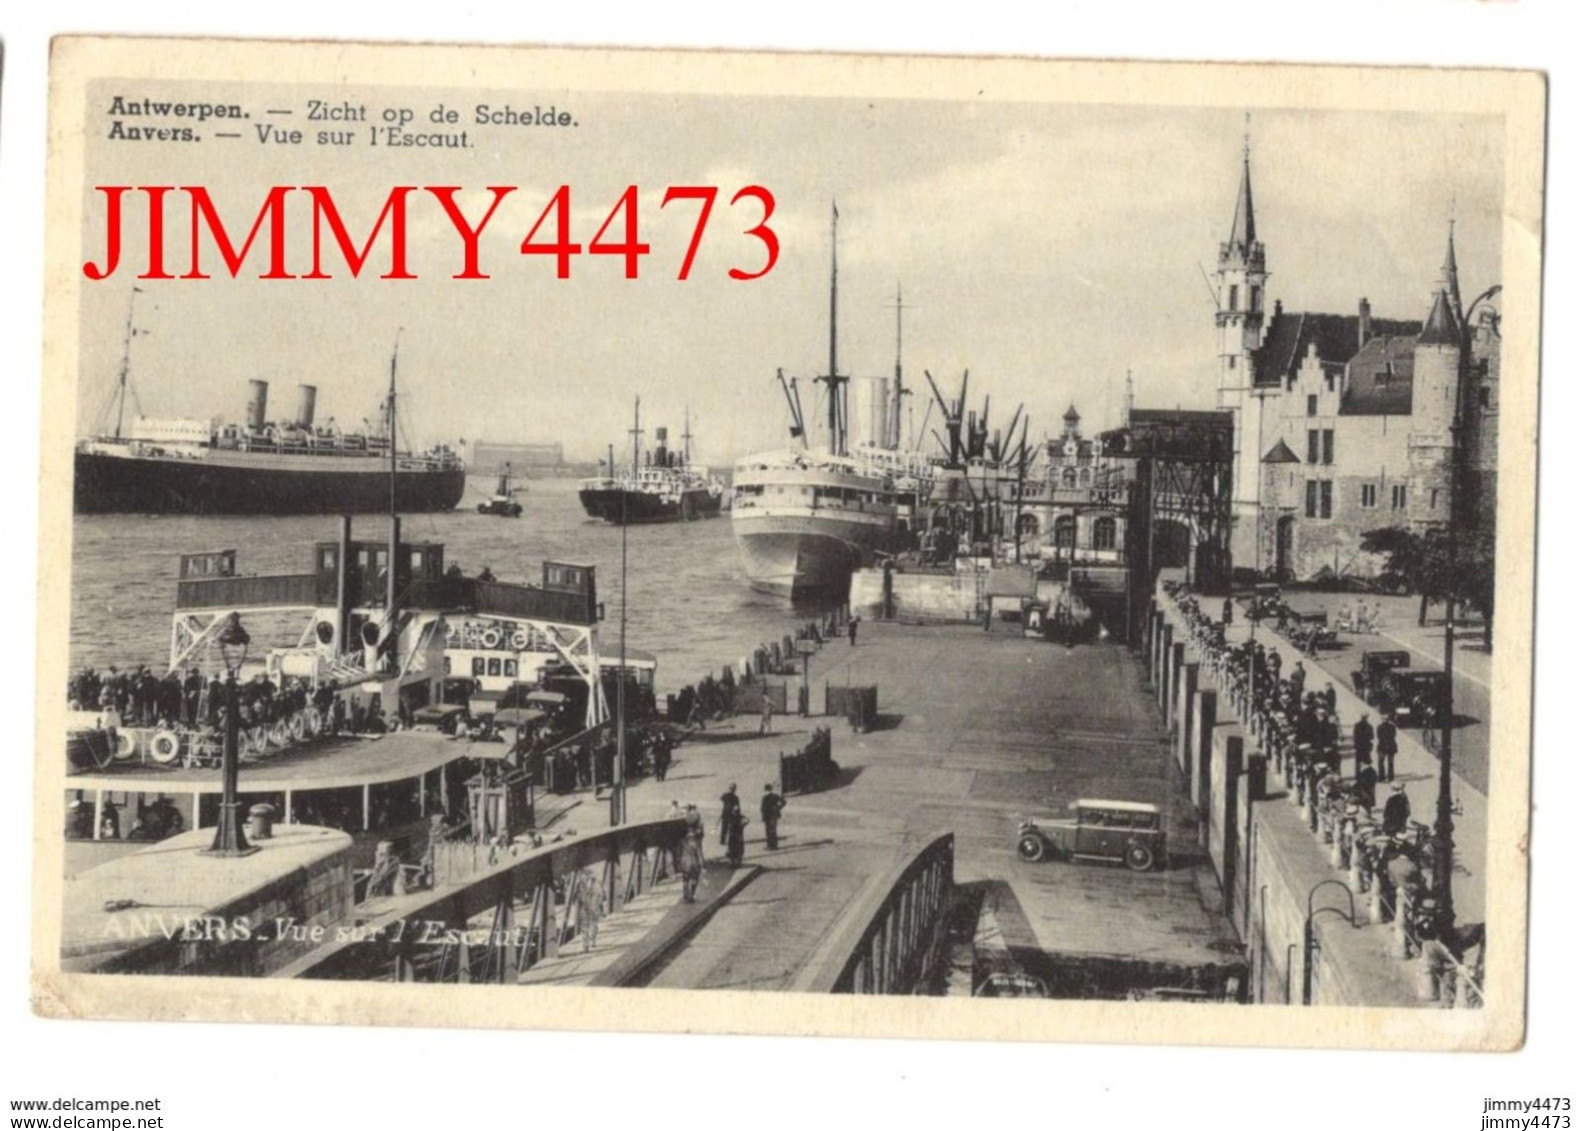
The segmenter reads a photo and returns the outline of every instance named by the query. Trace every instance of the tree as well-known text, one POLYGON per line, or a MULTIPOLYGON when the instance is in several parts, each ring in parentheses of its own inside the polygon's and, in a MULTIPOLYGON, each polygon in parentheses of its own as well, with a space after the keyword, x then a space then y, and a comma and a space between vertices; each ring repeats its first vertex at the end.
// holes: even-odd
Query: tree
POLYGON ((1429 602, 1442 601, 1450 588, 1446 533, 1436 527, 1419 534, 1401 527, 1388 527, 1363 532, 1361 544, 1362 550, 1385 559, 1378 580, 1387 587, 1418 593, 1420 600, 1418 623, 1425 626, 1429 602))
POLYGON ((1482 616, 1484 644, 1491 651, 1495 599, 1496 547, 1495 525, 1492 521, 1479 522, 1457 550, 1457 590, 1462 600, 1482 616))

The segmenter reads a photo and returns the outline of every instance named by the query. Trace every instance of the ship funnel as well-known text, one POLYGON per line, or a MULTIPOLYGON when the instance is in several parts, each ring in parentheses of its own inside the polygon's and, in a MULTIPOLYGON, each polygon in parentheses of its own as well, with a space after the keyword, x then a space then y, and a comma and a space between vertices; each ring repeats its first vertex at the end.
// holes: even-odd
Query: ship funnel
POLYGON ((652 462, 655 466, 669 467, 669 460, 667 446, 667 428, 660 427, 655 430, 656 445, 653 454, 652 462))
POLYGON ((262 431, 266 422, 268 395, 268 381, 254 379, 249 382, 250 388, 247 418, 247 423, 250 430, 256 432, 262 431))
POLYGON ((311 429, 313 425, 316 405, 316 386, 301 383, 298 387, 298 408, 295 422, 298 428, 305 430, 311 429))

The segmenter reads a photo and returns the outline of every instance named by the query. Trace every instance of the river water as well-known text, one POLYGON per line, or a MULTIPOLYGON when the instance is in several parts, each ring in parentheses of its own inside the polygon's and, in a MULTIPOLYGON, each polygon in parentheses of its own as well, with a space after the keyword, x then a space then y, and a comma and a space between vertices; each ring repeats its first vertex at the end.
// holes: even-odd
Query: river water
MULTIPOLYGON (((337 539, 340 520, 332 516, 256 517, 93 515, 74 519, 71 645, 72 668, 146 665, 158 673, 167 667, 180 553, 236 549, 239 574, 302 573, 311 570, 313 543, 337 539)), ((778 637, 823 608, 789 608, 783 601, 751 591, 744 580, 727 514, 711 520, 631 527, 627 533, 628 646, 658 654, 660 692, 674 690, 778 637)), ((541 582, 541 562, 546 559, 595 564, 599 599, 607 607, 599 644, 602 655, 616 655, 619 646, 621 529, 587 519, 579 503, 575 479, 545 479, 523 483, 524 515, 516 519, 477 515, 475 505, 493 490, 494 477, 473 477, 458 511, 403 517, 402 540, 444 542, 447 562, 458 561, 470 575, 487 565, 500 580, 541 582)), ((269 646, 296 644, 308 621, 304 614, 246 616, 254 656, 269 646)), ((386 519, 370 515, 353 519, 353 538, 380 542, 389 536, 386 519)))

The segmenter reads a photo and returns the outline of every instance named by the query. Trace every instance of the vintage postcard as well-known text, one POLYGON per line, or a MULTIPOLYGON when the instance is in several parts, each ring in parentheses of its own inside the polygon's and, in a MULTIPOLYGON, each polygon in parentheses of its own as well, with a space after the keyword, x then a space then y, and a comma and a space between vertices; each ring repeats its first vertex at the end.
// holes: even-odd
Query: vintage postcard
POLYGON ((1544 80, 1512 72, 62 37, 51 65, 34 926, 34 1008, 47 1016, 1428 1048, 1515 1048, 1524 1032, 1544 80))

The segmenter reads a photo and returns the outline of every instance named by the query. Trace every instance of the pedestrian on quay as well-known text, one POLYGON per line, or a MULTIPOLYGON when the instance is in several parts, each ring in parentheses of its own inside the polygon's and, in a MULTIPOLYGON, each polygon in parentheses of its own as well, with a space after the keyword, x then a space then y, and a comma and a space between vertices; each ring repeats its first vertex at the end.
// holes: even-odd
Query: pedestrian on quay
POLYGON ((852 616, 848 622, 847 629, 850 646, 855 647, 857 639, 858 626, 860 618, 856 616, 852 616))
POLYGON ((1358 802, 1370 817, 1376 805, 1377 774, 1371 762, 1359 763, 1355 778, 1355 792, 1358 802))
POLYGON ((1233 605, 1231 597, 1226 596, 1223 603, 1222 610, 1222 625, 1227 628, 1233 623, 1233 605))
POLYGON ((785 799, 774 789, 773 782, 764 785, 764 792, 760 806, 760 814, 764 824, 766 846, 768 850, 776 850, 778 846, 778 822, 786 804, 785 799))
POLYGON ((1364 712, 1353 727, 1353 744, 1358 774, 1362 766, 1371 764, 1374 739, 1374 729, 1370 723, 1368 714, 1364 712))
POLYGON ((759 736, 772 734, 773 703, 766 687, 763 692, 759 736))
POLYGON ((722 845, 727 845, 733 824, 733 818, 740 815, 741 809, 736 783, 732 782, 720 798, 722 808, 719 824, 719 838, 722 845))
POLYGON ((683 901, 689 903, 695 902, 695 893, 699 882, 704 861, 703 850, 705 835, 701 815, 695 804, 689 803, 685 806, 686 834, 681 842, 678 869, 683 881, 683 901))
POLYGON ((1389 796, 1384 805, 1382 827, 1385 834, 1392 835, 1404 832, 1412 814, 1409 799, 1405 792, 1403 783, 1396 782, 1391 787, 1389 796))
POLYGON ((1380 780, 1392 782, 1395 776, 1395 757, 1397 753, 1397 729, 1391 718, 1385 716, 1380 722, 1376 732, 1377 746, 1378 775, 1380 780))
POLYGON ((750 820, 738 809, 730 816, 726 847, 726 856, 732 867, 739 867, 744 860, 745 829, 750 820))
POLYGON ((1321 697, 1326 704, 1328 712, 1332 715, 1336 714, 1337 699, 1337 695, 1332 682, 1326 682, 1321 697))
POLYGON ((655 776, 657 781, 664 782, 672 761, 670 739, 667 731, 661 728, 656 736, 654 750, 654 758, 655 776))
POLYGON ((604 888, 593 868, 584 868, 580 874, 577 895, 578 917, 578 929, 582 942, 582 951, 586 953, 596 948, 598 927, 604 912, 604 888))

